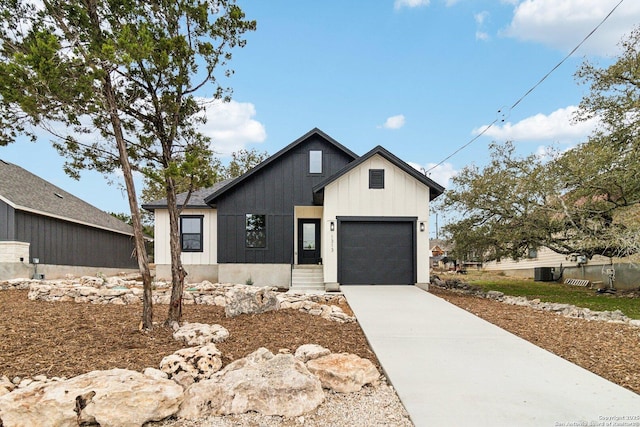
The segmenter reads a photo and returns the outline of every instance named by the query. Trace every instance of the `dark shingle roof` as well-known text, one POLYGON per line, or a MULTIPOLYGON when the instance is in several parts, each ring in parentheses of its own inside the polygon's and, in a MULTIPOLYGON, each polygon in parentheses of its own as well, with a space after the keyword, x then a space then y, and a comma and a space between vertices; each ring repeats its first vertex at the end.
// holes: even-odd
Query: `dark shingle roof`
POLYGON ((97 208, 18 166, 0 159, 0 199, 17 210, 24 211, 46 216, 52 217, 124 234, 133 235, 132 227, 109 214, 97 208))
MULTIPOLYGON (((216 183, 211 187, 194 191, 191 196, 186 207, 189 208, 210 208, 211 206, 206 203, 205 199, 215 192, 221 189, 234 180, 235 179, 228 179, 216 183)), ((142 205, 143 208, 150 211, 161 208, 167 208, 167 203, 166 198, 154 201, 142 205)), ((178 206, 182 206, 186 198, 187 192, 176 195, 176 201, 178 206)))

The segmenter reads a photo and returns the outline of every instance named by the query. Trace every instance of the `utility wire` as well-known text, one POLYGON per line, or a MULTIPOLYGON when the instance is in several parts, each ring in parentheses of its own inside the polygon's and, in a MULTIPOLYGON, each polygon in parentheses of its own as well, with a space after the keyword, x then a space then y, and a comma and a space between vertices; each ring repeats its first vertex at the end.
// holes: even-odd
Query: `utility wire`
MULTIPOLYGON (((581 42, 577 45, 558 63, 548 72, 534 85, 512 105, 508 109, 509 113, 516 107, 531 93, 539 86, 569 58, 601 27, 624 1, 625 0, 620 0, 600 22, 585 36, 581 42)), ((469 141, 460 147, 451 154, 424 172, 426 174, 442 164, 470 145, 480 137, 483 135, 500 120, 497 118, 469 141)), ((498 114, 505 113, 501 110, 498 110, 498 114)))

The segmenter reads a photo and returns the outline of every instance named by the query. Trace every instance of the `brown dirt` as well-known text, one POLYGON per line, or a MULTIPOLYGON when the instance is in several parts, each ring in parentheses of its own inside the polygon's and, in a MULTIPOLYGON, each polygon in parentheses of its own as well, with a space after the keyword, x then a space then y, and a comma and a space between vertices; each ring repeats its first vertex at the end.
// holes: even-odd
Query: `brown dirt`
MULTIPOLYGON (((48 377, 71 377, 94 370, 122 368, 140 371, 147 367, 158 367, 160 359, 185 346, 173 339, 170 330, 160 326, 147 333, 138 330, 141 314, 141 305, 122 306, 85 304, 70 302, 51 303, 27 300, 27 291, 0 291, 0 376, 5 375, 11 379, 15 377, 31 377, 42 374, 48 377)), ((319 344, 335 352, 350 352, 378 363, 357 323, 341 324, 289 309, 252 316, 244 315, 233 318, 226 318, 222 307, 186 305, 183 310, 183 321, 222 325, 230 331, 230 339, 216 345, 223 354, 223 364, 242 357, 263 346, 274 352, 286 348, 293 352, 300 345, 310 343, 319 344)), ((155 305, 154 318, 161 322, 166 318, 167 306, 155 305)))
POLYGON ((430 292, 510 332, 609 380, 640 394, 640 328, 619 324, 564 317, 553 313, 537 310, 527 307, 509 305, 499 302, 432 287, 430 292))
MULTIPOLYGON (((27 377, 38 375, 70 377, 98 369, 125 368, 139 371, 147 367, 157 367, 163 357, 183 347, 181 343, 174 341, 168 328, 158 327, 148 334, 138 330, 142 306, 124 306, 79 304, 71 302, 46 303, 27 300, 27 291, 1 291, 0 296, 0 375, 27 377)), ((635 392, 640 394, 640 329, 624 325, 565 318, 554 314, 432 288, 431 292, 539 346, 635 392)), ((223 354, 225 364, 242 357, 262 346, 276 353, 283 347, 293 351, 301 344, 316 343, 338 352, 352 352, 378 363, 357 323, 341 324, 292 310, 282 310, 254 316, 244 315, 227 319, 221 307, 188 305, 184 307, 183 321, 221 324, 231 332, 228 341, 217 345, 223 354)), ((154 310, 155 318, 162 321, 166 315, 167 306, 155 305, 154 310)))

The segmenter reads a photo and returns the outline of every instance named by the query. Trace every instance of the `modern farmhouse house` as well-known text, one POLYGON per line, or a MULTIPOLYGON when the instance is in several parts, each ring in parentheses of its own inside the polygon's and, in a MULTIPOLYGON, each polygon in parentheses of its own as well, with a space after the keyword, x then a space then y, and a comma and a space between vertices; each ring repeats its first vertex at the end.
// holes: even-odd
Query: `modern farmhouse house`
MULTIPOLYGON (((218 183, 213 188, 197 191, 182 211, 180 225, 183 262, 190 282, 206 279, 211 281, 292 287, 314 286, 330 290, 337 289, 340 284, 426 284, 429 280, 429 202, 444 192, 442 187, 379 145, 362 156, 358 156, 319 129, 313 129, 239 178, 218 183)), ((170 278, 169 223, 165 199, 142 206, 155 212, 155 257, 157 278, 170 278)), ((182 194, 177 203, 183 202, 185 198, 182 194)))
POLYGON ((46 278, 60 278, 67 274, 80 275, 95 274, 99 272, 110 274, 137 268, 137 262, 133 255, 134 246, 132 228, 123 222, 16 165, 0 160, 0 279, 33 277, 35 273, 46 278))

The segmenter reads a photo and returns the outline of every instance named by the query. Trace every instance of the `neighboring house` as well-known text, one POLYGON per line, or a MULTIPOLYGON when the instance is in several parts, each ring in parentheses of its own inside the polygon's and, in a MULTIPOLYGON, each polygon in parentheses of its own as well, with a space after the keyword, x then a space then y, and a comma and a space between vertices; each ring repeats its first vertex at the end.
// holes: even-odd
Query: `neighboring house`
POLYGON ((130 226, 16 165, 0 160, 0 279, 23 277, 32 277, 36 271, 34 260, 38 263, 36 272, 49 278, 63 277, 67 274, 77 275, 115 272, 138 267, 134 256, 133 230, 130 226))
POLYGON ((437 268, 449 268, 449 264, 453 265, 453 262, 449 263, 450 262, 444 263, 443 260, 444 258, 448 257, 449 246, 448 242, 442 239, 431 239, 429 243, 430 245, 430 263, 432 267, 437 268))
POLYGON ((614 283, 615 287, 622 289, 637 289, 640 282, 640 271, 637 267, 637 262, 619 258, 611 259, 607 257, 597 255, 589 260, 576 254, 570 256, 559 254, 545 247, 541 247, 537 250, 531 250, 527 258, 516 260, 505 258, 498 261, 485 262, 482 270, 502 272, 507 275, 528 278, 532 278, 543 281, 574 279, 589 280, 592 285, 597 287, 606 286, 609 280, 610 269, 613 269, 615 274, 614 283))
MULTIPOLYGON (((222 282, 301 287, 314 282, 317 287, 334 290, 341 284, 426 284, 429 280, 429 235, 428 231, 429 203, 443 192, 442 187, 380 146, 360 157, 318 129, 313 129, 239 178, 219 183, 215 187, 194 193, 180 216, 182 259, 190 281, 206 280, 222 282)), ((155 214, 155 257, 157 278, 170 278, 169 223, 165 199, 142 206, 155 214)), ((184 201, 184 194, 177 199, 180 206, 184 201)))

